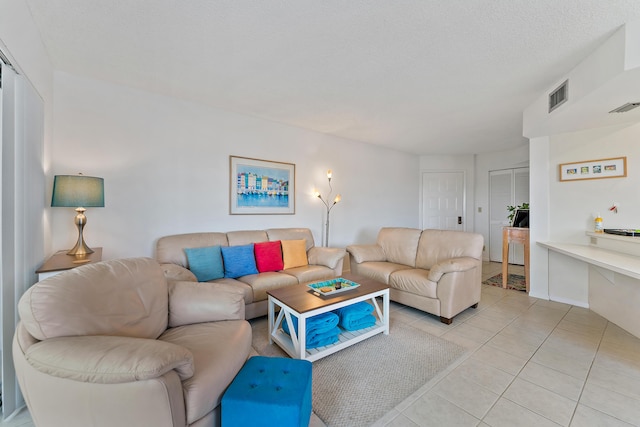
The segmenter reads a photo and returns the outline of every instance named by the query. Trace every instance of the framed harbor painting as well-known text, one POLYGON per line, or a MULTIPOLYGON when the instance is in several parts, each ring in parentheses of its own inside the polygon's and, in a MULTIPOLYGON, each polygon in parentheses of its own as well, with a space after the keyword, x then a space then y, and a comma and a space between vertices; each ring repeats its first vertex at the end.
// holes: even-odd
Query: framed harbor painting
POLYGON ((560 164, 560 181, 569 181, 591 179, 613 178, 620 177, 627 177, 627 172, 626 157, 620 157, 616 158, 611 158, 570 163, 560 164))
POLYGON ((230 156, 230 214, 295 214, 295 164, 234 156, 230 156))

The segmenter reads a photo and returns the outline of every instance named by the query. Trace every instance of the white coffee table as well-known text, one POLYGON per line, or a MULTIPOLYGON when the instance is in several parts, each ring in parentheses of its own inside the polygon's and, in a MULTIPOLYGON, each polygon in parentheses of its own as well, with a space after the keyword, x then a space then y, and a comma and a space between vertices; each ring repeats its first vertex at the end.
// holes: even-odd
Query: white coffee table
POLYGON ((389 287, 377 281, 359 276, 344 274, 344 278, 360 284, 358 288, 330 296, 319 296, 313 293, 307 285, 295 285, 268 291, 268 311, 269 337, 270 343, 274 342, 279 346, 292 358, 314 361, 357 343, 377 334, 383 333, 388 336, 389 330, 389 287), (339 341, 331 345, 310 349, 306 349, 306 319, 313 316, 357 303, 362 301, 369 301, 374 307, 374 315, 378 318, 374 326, 355 331, 343 331, 339 337, 339 341), (298 317, 298 329, 297 334, 290 316, 298 317), (291 335, 287 334, 282 329, 282 324, 286 321, 291 335), (382 297, 382 309, 380 305, 376 297, 382 297), (276 316, 276 308, 280 309, 276 316))

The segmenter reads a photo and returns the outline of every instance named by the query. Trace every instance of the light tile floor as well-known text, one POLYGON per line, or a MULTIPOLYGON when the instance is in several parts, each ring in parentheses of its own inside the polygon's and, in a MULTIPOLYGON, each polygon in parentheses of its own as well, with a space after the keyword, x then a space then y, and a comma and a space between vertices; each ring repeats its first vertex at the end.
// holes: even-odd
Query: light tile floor
MULTIPOLYGON (((457 316, 451 326, 443 325, 434 317, 395 303, 391 315, 392 321, 405 321, 430 333, 455 342, 471 350, 467 356, 411 396, 379 421, 376 426, 398 427, 455 426, 509 427, 526 426, 640 426, 640 340, 588 309, 532 298, 521 292, 483 285, 481 302, 477 309, 469 309, 457 316)), ((483 263, 483 280, 501 272, 501 263, 483 263)), ((510 273, 523 274, 521 266, 509 266, 510 273)))
MULTIPOLYGON (((399 405, 375 425, 388 427, 445 426, 515 427, 520 426, 640 426, 640 340, 590 310, 559 303, 532 298, 521 292, 483 285, 481 301, 477 309, 469 309, 457 316, 451 325, 443 325, 436 317, 399 304, 392 303, 391 321, 408 323, 427 332, 455 342, 469 349, 468 355, 439 375, 399 405)), ((10 427, 34 427, 27 410, 0 425, 10 427)), ((500 273, 500 263, 483 263, 483 280, 500 273)), ((510 265, 510 272, 522 274, 521 267, 510 265)))

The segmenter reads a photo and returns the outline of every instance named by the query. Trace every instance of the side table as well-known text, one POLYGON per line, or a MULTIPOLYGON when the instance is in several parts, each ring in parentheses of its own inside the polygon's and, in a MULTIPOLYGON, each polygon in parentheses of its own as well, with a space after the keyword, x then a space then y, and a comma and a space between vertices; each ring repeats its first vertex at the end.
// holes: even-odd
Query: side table
POLYGON ((47 260, 36 272, 38 275, 38 281, 42 280, 60 273, 60 272, 68 270, 90 263, 100 262, 102 258, 102 248, 93 248, 94 252, 83 257, 78 257, 66 254, 68 250, 62 250, 58 251, 47 260))
POLYGON ((529 268, 530 248, 529 235, 529 228, 511 227, 503 227, 503 234, 502 265, 502 272, 503 288, 507 288, 508 272, 509 243, 518 243, 524 245, 524 258, 525 276, 526 292, 528 295, 530 288, 529 277, 530 273, 529 268))

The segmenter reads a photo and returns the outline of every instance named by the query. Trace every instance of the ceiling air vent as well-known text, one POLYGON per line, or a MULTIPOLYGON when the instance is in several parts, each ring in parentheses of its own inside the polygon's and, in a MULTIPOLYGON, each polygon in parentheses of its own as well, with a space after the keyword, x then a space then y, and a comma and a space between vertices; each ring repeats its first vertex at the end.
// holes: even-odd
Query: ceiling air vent
POLYGON ((634 109, 640 106, 640 102, 637 102, 633 103, 627 103, 621 106, 610 111, 608 112, 611 113, 624 113, 634 109))
POLYGON ((549 113, 567 101, 568 97, 568 80, 565 80, 559 87, 549 94, 549 113))

